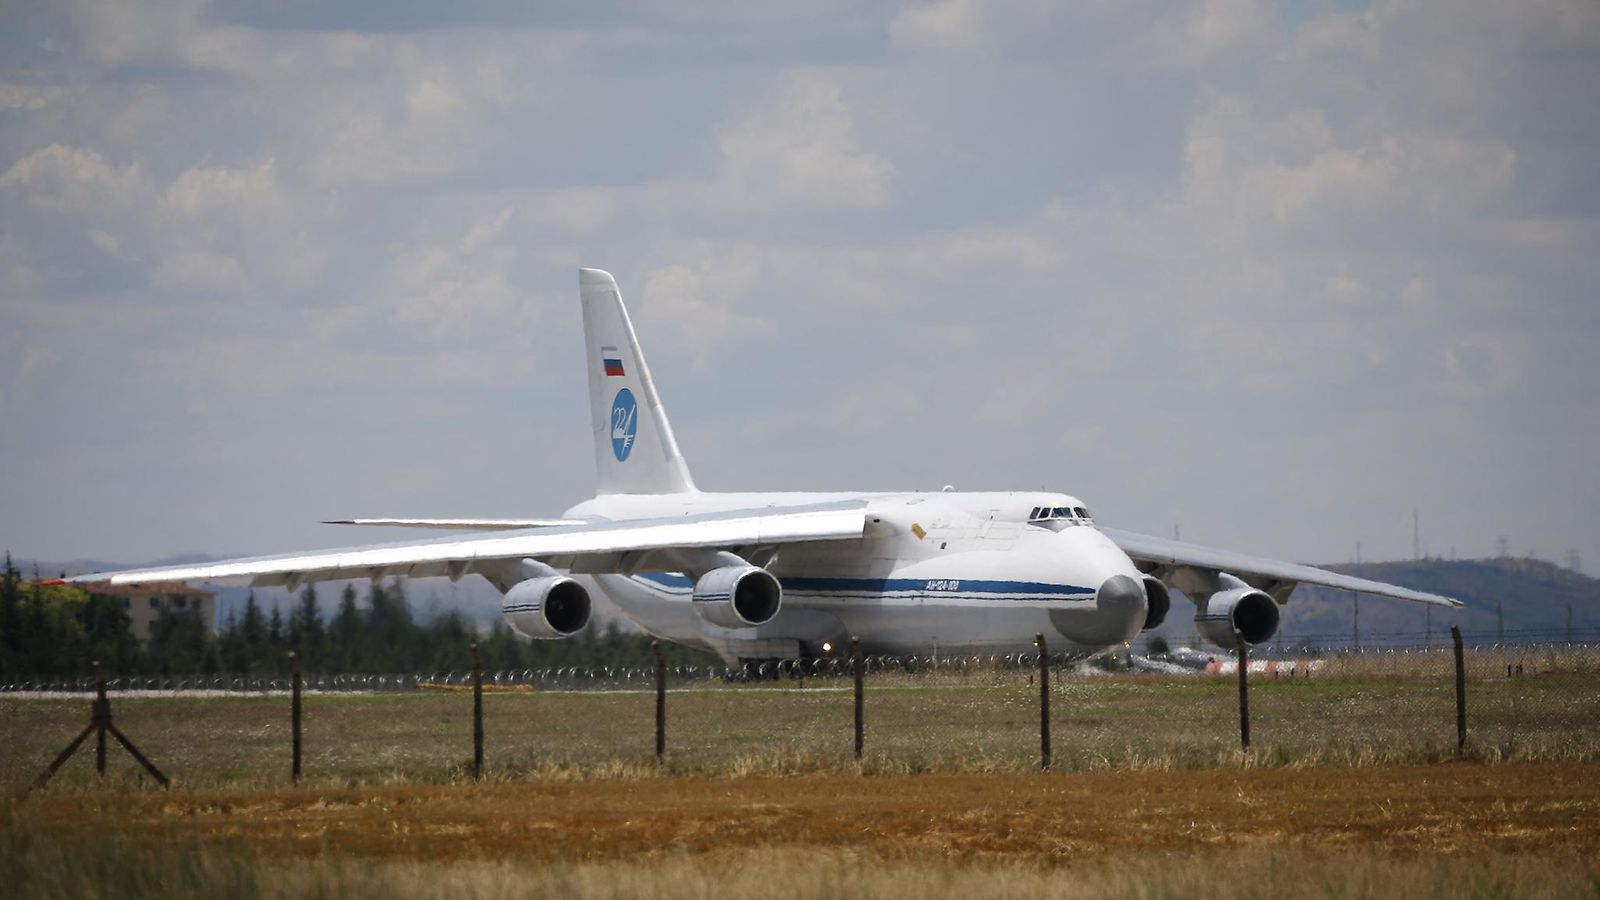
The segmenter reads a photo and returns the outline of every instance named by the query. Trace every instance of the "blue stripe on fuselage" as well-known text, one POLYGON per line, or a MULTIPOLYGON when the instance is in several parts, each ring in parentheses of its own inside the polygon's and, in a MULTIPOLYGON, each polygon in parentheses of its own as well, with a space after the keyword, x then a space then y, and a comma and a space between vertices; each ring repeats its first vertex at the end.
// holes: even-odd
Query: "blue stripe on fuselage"
MULTIPOLYGON (((1080 586, 1024 581, 969 579, 854 578, 787 577, 779 579, 784 591, 833 594, 883 594, 913 592, 935 597, 941 596, 962 597, 978 596, 1021 595, 1069 598, 1095 594, 1093 589, 1080 586)), ((634 576, 668 589, 692 590, 693 584, 682 574, 652 572, 634 576)))

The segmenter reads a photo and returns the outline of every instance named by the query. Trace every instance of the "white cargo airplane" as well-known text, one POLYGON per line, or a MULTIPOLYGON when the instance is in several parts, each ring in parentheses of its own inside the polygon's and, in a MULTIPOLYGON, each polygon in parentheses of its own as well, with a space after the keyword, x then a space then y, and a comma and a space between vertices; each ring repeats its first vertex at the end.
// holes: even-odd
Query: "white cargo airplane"
POLYGON ((853 635, 867 653, 1008 652, 1028 649, 1039 632, 1057 649, 1092 650, 1120 644, 1161 623, 1170 609, 1170 586, 1194 601, 1198 632, 1220 646, 1268 641, 1279 627, 1279 608, 1301 582, 1451 607, 1462 605, 1454 599, 1305 566, 1099 527, 1078 498, 1044 491, 899 493, 716 493, 697 491, 679 449, 612 275, 584 268, 579 275, 599 490, 558 519, 351 519, 338 524, 418 527, 476 533, 434 539, 80 576, 69 581, 126 584, 172 580, 232 581, 297 589, 305 581, 396 576, 483 576, 504 593, 503 613, 510 626, 530 638, 569 638, 589 623, 592 591, 599 590, 639 627, 660 638, 713 651, 729 662, 836 654, 853 635))

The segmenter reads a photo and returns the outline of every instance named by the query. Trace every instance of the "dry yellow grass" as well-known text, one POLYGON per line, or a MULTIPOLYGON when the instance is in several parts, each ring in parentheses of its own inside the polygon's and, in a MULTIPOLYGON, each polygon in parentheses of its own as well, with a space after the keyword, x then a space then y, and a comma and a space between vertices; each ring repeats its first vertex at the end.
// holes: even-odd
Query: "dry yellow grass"
POLYGON ((1046 862, 1081 852, 1203 850, 1208 848, 1324 844, 1457 853, 1532 850, 1592 855, 1600 850, 1600 781, 1589 766, 1446 766, 1351 769, 1331 767, 1083 774, 733 777, 631 777, 438 785, 265 790, 121 791, 73 790, 35 794, 16 808, 44 827, 66 827, 99 822, 147 840, 242 840, 266 854, 294 856, 332 851, 363 856, 448 859, 507 858, 550 861, 634 857, 641 853, 713 853, 731 848, 838 847, 906 858, 1006 857, 1046 862))
POLYGON ((773 851, 735 851, 714 859, 676 857, 635 862, 619 861, 533 864, 510 861, 450 863, 324 858, 283 862, 233 857, 201 850, 195 879, 187 883, 157 882, 151 889, 107 892, 118 897, 216 896, 394 898, 549 898, 699 900, 712 897, 784 898, 788 900, 1003 897, 1012 898, 1198 897, 1213 896, 1283 900, 1340 897, 1594 897, 1595 870, 1580 859, 1501 854, 1469 859, 1384 853, 1255 849, 1086 859, 1049 867, 1022 863, 903 862, 847 850, 809 849, 773 851))
POLYGON ((20 896, 155 895, 326 896, 837 897, 1048 896, 1595 896, 1600 855, 1600 780, 1590 766, 1448 766, 1348 769, 1329 767, 1086 774, 740 777, 615 776, 600 779, 331 789, 129 791, 55 790, 5 808, 0 873, 20 896))

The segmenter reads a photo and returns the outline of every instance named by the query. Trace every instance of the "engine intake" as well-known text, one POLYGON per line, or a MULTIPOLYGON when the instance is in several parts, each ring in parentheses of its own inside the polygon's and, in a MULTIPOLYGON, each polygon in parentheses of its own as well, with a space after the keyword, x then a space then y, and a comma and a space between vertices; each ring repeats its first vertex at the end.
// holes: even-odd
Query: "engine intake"
POLYGON ((740 628, 764 624, 776 616, 781 606, 782 588, 776 577, 760 567, 731 565, 710 570, 696 582, 693 594, 693 603, 696 613, 709 623, 728 628, 740 628))
POLYGON ((536 639, 556 639, 569 637, 583 629, 590 619, 591 601, 587 590, 573 578, 563 575, 552 575, 525 580, 516 584, 504 595, 502 608, 504 619, 512 629, 525 636, 536 639))
POLYGON ((1171 607, 1170 593, 1166 585, 1159 579, 1150 575, 1144 575, 1143 580, 1147 602, 1147 611, 1146 618, 1141 630, 1146 631, 1159 627, 1164 621, 1171 607))
POLYGON ((1270 640, 1280 625, 1280 612, 1277 603, 1265 592, 1250 587, 1241 587, 1213 593, 1198 609, 1195 621, 1197 630, 1205 639, 1218 646, 1231 649, 1237 646, 1235 631, 1239 633, 1247 643, 1254 645, 1270 640))

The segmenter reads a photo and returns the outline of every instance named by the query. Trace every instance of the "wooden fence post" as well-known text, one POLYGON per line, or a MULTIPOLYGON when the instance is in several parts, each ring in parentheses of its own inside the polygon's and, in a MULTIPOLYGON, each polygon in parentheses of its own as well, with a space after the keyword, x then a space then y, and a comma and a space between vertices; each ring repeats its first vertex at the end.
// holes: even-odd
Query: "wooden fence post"
POLYGON ((854 756, 858 763, 862 760, 864 748, 864 708, 863 659, 861 654, 859 638, 851 637, 851 648, 854 690, 854 756))
POLYGON ((72 755, 91 732, 97 733, 97 755, 96 766, 98 774, 103 777, 106 770, 106 740, 108 732, 164 789, 170 787, 170 781, 113 723, 102 669, 97 660, 94 664, 96 681, 96 699, 92 702, 90 723, 56 758, 37 779, 30 790, 44 786, 57 771, 72 755))
POLYGON ((1036 635, 1035 642, 1038 653, 1038 677, 1040 693, 1040 750, 1041 756, 1040 769, 1046 770, 1050 769, 1052 758, 1050 726, 1049 691, 1049 666, 1048 651, 1044 637, 1042 633, 1036 635))
POLYGON ((481 659, 477 642, 472 642, 471 647, 473 670, 473 730, 474 750, 473 763, 475 780, 481 780, 483 773, 484 749, 482 674, 481 659))
POLYGON ((291 671, 291 714, 292 736, 292 762, 291 775, 293 783, 298 784, 302 774, 302 694, 303 680, 300 660, 296 652, 290 651, 288 655, 291 671))
POLYGON ((96 660, 93 664, 97 686, 96 697, 92 710, 92 717, 96 730, 96 769, 99 776, 105 777, 107 764, 107 727, 110 716, 109 704, 102 667, 96 660))
POLYGON ((1248 751, 1250 744, 1250 726, 1248 684, 1248 646, 1240 631, 1236 631, 1238 663, 1238 682, 1241 748, 1248 751))
POLYGON ((666 730, 666 665, 664 653, 659 640, 652 640, 651 646, 656 660, 656 696, 655 719, 655 753, 658 766, 664 765, 666 730))
POLYGON ((1464 656, 1463 640, 1459 626, 1451 626, 1454 655, 1456 707, 1456 722, 1458 743, 1457 756, 1462 755, 1465 750, 1467 737, 1464 656))

